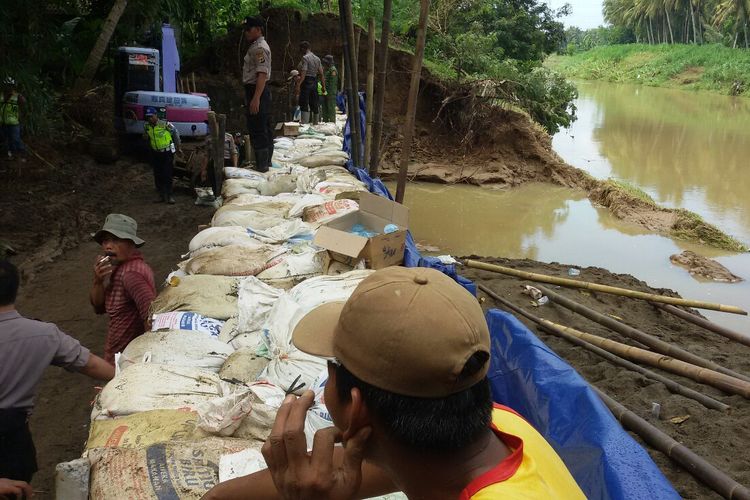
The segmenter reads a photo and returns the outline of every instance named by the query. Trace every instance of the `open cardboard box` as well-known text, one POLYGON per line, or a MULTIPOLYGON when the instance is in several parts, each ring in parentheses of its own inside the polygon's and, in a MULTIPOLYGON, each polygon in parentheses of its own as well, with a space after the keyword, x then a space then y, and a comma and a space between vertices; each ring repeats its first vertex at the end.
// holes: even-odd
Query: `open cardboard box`
POLYGON ((291 136, 291 137, 299 135, 300 124, 297 122, 278 122, 275 127, 276 136, 291 136))
POLYGON ((372 270, 402 264, 404 257, 406 235, 408 228, 409 211, 407 207, 368 192, 360 192, 359 197, 359 210, 347 214, 321 226, 313 239, 315 244, 328 250, 333 259, 353 266, 364 259, 366 266, 372 270), (355 224, 361 224, 369 231, 382 233, 370 238, 366 238, 349 232, 355 224), (387 234, 382 234, 386 224, 396 224, 400 230, 387 234))

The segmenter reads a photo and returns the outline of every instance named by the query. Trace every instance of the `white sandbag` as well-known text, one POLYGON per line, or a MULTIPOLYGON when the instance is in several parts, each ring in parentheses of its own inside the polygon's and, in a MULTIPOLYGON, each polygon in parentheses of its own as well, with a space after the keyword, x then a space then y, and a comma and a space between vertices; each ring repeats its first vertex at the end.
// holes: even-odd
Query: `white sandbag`
POLYGON ((151 500, 155 499, 186 500, 198 500, 209 490, 219 482, 218 465, 222 456, 247 449, 260 449, 262 442, 239 439, 210 437, 195 442, 180 441, 156 444, 145 448, 102 448, 89 451, 89 458, 92 463, 90 493, 92 499, 123 500, 151 500))
POLYGON ((341 199, 326 202, 320 205, 308 207, 303 212, 303 220, 308 223, 312 223, 318 225, 326 223, 344 215, 358 210, 359 206, 356 201, 348 199, 341 199))
POLYGON ((89 500, 90 461, 86 458, 80 458, 71 461, 57 464, 55 468, 55 496, 56 500, 89 500))
POLYGON ((311 154, 314 156, 320 156, 339 157, 345 160, 349 160, 349 155, 347 152, 336 149, 334 145, 330 147, 324 147, 311 154))
POLYGON ((176 312, 154 314, 152 317, 152 331, 169 330, 187 330, 199 332, 209 335, 214 338, 218 337, 225 322, 217 319, 207 317, 194 312, 176 312))
POLYGON ((233 211, 217 212, 214 216, 212 222, 212 226, 216 227, 227 226, 241 226, 258 230, 270 228, 282 223, 286 220, 283 216, 270 215, 251 210, 241 210, 237 211, 233 211))
POLYGON ((283 193, 290 193, 295 191, 297 186, 297 176, 292 174, 281 174, 279 175, 275 175, 259 185, 258 189, 262 196, 274 196, 283 193))
POLYGON ((283 291, 266 284, 256 277, 249 277, 242 280, 238 287, 238 321, 237 328, 239 332, 246 333, 260 332, 274 304, 284 293, 283 291))
POLYGON ((297 176, 297 191, 304 193, 311 193, 314 189, 315 185, 326 180, 326 172, 322 169, 312 168, 314 169, 307 169, 307 171, 297 176))
POLYGON ((251 247, 258 247, 261 243, 250 235, 245 227, 237 226, 224 226, 222 227, 210 227, 203 230, 196 234, 189 243, 189 256, 195 256, 207 250, 218 247, 233 245, 237 245, 251 247))
POLYGON ((139 336, 129 343, 119 358, 119 365, 122 370, 136 363, 148 362, 167 365, 199 368, 218 373, 221 367, 234 349, 230 346, 201 332, 181 330, 166 330, 168 331, 149 332, 139 336))
POLYGON ((324 144, 336 145, 340 147, 343 147, 343 138, 337 135, 330 135, 332 136, 328 136, 323 140, 324 144))
POLYGON ((322 145, 323 141, 321 138, 305 137, 299 137, 294 140, 294 148, 305 147, 318 147, 322 145))
POLYGON ((223 247, 219 247, 208 250, 188 260, 184 266, 184 270, 191 275, 202 274, 228 276, 248 276, 255 275, 273 264, 272 260, 287 251, 280 246, 264 245, 253 247, 249 247, 238 245, 230 245, 223 247))
POLYGON ((306 313, 324 303, 340 301, 346 301, 361 281, 374 272, 371 270, 357 270, 334 276, 320 276, 308 279, 293 288, 289 293, 290 298, 306 313))
POLYGON ((259 194, 258 186, 265 180, 263 179, 254 179, 236 178, 234 179, 225 179, 222 185, 221 193, 226 203, 234 197, 241 194, 259 194))
POLYGON ((238 279, 224 276, 197 275, 173 279, 170 285, 164 288, 152 303, 151 308, 151 314, 177 311, 192 311, 213 318, 224 320, 237 314, 237 293, 238 279))
POLYGON ((231 394, 240 387, 221 380, 216 373, 198 368, 172 366, 149 363, 136 363, 123 370, 105 386, 95 401, 92 411, 92 420, 107 418, 114 418, 148 410, 189 408, 194 409, 201 403, 210 399, 231 394))
POLYGON ((306 416, 304 428, 308 451, 312 449, 315 433, 320 430, 334 425, 330 413, 325 404, 324 392, 326 384, 328 380, 328 370, 326 366, 318 375, 311 388, 315 395, 313 404, 308 411, 306 416))
POLYGON ((302 219, 295 218, 286 220, 278 225, 265 229, 254 229, 248 228, 247 232, 253 238, 263 243, 270 244, 277 244, 285 242, 293 238, 306 237, 312 239, 312 227, 301 220, 302 219))
POLYGON ((338 155, 316 155, 301 159, 297 162, 303 166, 310 168, 328 166, 339 166, 344 165, 348 160, 338 155))
POLYGON ((244 168, 230 167, 224 167, 224 174, 227 179, 242 179, 261 180, 265 180, 265 174, 256 171, 244 168))
POLYGON ((274 385, 263 383, 254 383, 244 389, 229 395, 204 402, 197 409, 198 417, 198 428, 213 435, 241 437, 237 435, 241 425, 246 428, 241 431, 243 437, 265 440, 272 427, 276 414, 286 395, 284 391, 274 385))
POLYGON ((327 136, 335 136, 340 133, 340 129, 336 125, 336 123, 331 123, 325 122, 327 123, 322 123, 316 124, 311 127, 314 131, 321 134, 325 134, 327 136))
POLYGON ((224 482, 258 472, 268 468, 261 452, 257 450, 248 449, 232 454, 222 455, 219 465, 219 478, 220 482, 224 482))
MULTIPOLYGON (((295 205, 290 208, 287 217, 292 218, 302 218, 304 211, 307 207, 323 204, 330 199, 320 194, 306 194, 295 203, 295 205)), ((301 176, 297 178, 299 183, 299 179, 301 176)), ((314 184, 310 189, 314 188, 314 184)))
POLYGON ((331 181, 327 180, 318 184, 314 187, 313 192, 326 196, 333 197, 341 193, 361 191, 368 191, 365 185, 355 180, 344 182, 331 181))
POLYGON ((234 382, 247 384, 255 381, 268 364, 269 359, 257 354, 255 348, 241 348, 230 355, 224 363, 219 371, 219 375, 221 379, 234 382))
POLYGON ((298 282, 307 278, 323 274, 328 258, 327 250, 315 246, 310 243, 293 246, 290 251, 280 257, 275 265, 257 274, 257 278, 271 285, 281 288, 290 288, 298 282), (280 283, 289 280, 297 280, 290 286, 281 286, 280 283))

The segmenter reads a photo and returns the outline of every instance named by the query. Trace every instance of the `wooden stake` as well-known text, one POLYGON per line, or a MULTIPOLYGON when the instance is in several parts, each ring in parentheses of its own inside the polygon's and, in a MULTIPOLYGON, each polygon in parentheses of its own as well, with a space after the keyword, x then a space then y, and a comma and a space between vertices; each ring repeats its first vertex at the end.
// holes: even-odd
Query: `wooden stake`
MULTIPOLYGON (((367 77, 366 100, 366 127, 365 146, 363 163, 363 167, 366 168, 370 165, 371 159, 370 159, 372 143, 373 107, 374 98, 373 94, 374 84, 375 60, 375 25, 374 18, 370 17, 368 21, 368 46, 367 77)), ((372 170, 370 174, 372 177, 372 170)))
POLYGON ((747 312, 735 306, 677 298, 648 293, 594 283, 522 271, 502 266, 471 260, 465 260, 462 265, 474 268, 509 275, 534 281, 568 287, 585 289, 656 302, 705 309, 714 310, 736 314, 747 315, 747 312))
POLYGON ((671 305, 652 303, 655 307, 674 315, 684 320, 699 326, 750 347, 750 335, 735 331, 722 326, 678 308, 671 305))
POLYGON ((750 378, 723 367, 716 363, 696 355, 678 347, 593 310, 566 297, 541 286, 536 287, 550 299, 549 300, 638 342, 649 347, 655 351, 701 367, 708 368, 745 381, 750 381, 750 378))
MULTIPOLYGON (((708 408, 726 412, 730 411, 730 406, 699 392, 684 386, 668 378, 629 361, 567 333, 555 327, 547 326, 545 330, 576 345, 592 352, 614 364, 641 374, 648 378, 662 383, 670 392, 681 395, 696 401, 708 408)), ((525 317, 538 325, 542 325, 542 319, 535 316, 494 293, 492 290, 482 284, 478 284, 478 288, 483 292, 512 311, 525 317)))
POLYGON ((542 319, 542 324, 546 327, 554 327, 622 357, 683 376, 711 386, 731 394, 737 394, 750 399, 750 383, 724 374, 662 355, 657 353, 604 338, 542 319))
POLYGON ((355 46, 354 33, 354 28, 351 5, 351 0, 341 0, 339 4, 345 37, 344 42, 344 50, 349 69, 349 83, 348 87, 349 109, 348 109, 351 128, 352 142, 352 156, 355 166, 360 166, 362 162, 362 142, 359 109, 359 90, 357 60, 354 50, 355 46))
POLYGON ((384 8, 381 32, 381 37, 378 55, 378 73, 377 82, 375 86, 375 100, 373 114, 373 128, 370 163, 370 176, 377 177, 379 168, 383 122, 383 112, 386 89, 386 83, 388 54, 390 31, 390 24, 392 12, 392 0, 384 0, 384 8))
POLYGON ((594 388, 602 400, 624 427, 636 433, 647 443, 654 448, 660 451, 675 461, 696 478, 727 499, 750 500, 750 490, 737 482, 722 471, 685 446, 681 444, 598 389, 594 388))

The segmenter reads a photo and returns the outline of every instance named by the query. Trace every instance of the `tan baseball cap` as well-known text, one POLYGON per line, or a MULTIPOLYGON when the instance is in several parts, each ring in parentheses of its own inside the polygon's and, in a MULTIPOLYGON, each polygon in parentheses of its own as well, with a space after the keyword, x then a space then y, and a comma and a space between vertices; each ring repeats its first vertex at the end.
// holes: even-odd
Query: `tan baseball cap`
POLYGON ((373 273, 361 282, 347 301, 324 304, 305 315, 293 330, 293 344, 302 351, 317 356, 335 358, 360 379, 378 388, 401 395, 428 398, 440 398, 465 390, 482 380, 488 371, 490 346, 489 331, 481 308, 475 297, 442 272, 427 268, 390 267, 373 273), (483 364, 479 369, 463 370, 471 358, 483 364))

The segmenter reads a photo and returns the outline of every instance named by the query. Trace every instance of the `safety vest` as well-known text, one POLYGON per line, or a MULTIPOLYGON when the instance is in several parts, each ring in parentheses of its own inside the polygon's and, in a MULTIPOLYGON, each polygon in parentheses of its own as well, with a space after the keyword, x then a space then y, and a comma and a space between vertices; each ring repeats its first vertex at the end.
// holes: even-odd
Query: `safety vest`
POLYGON ((169 131, 167 122, 159 120, 157 124, 152 126, 149 122, 145 124, 144 129, 149 138, 151 148, 156 151, 164 151, 168 149, 173 141, 170 131, 169 131))
POLYGON ((0 104, 0 121, 2 125, 19 125, 18 94, 14 93, 6 100, 4 99, 0 104))

